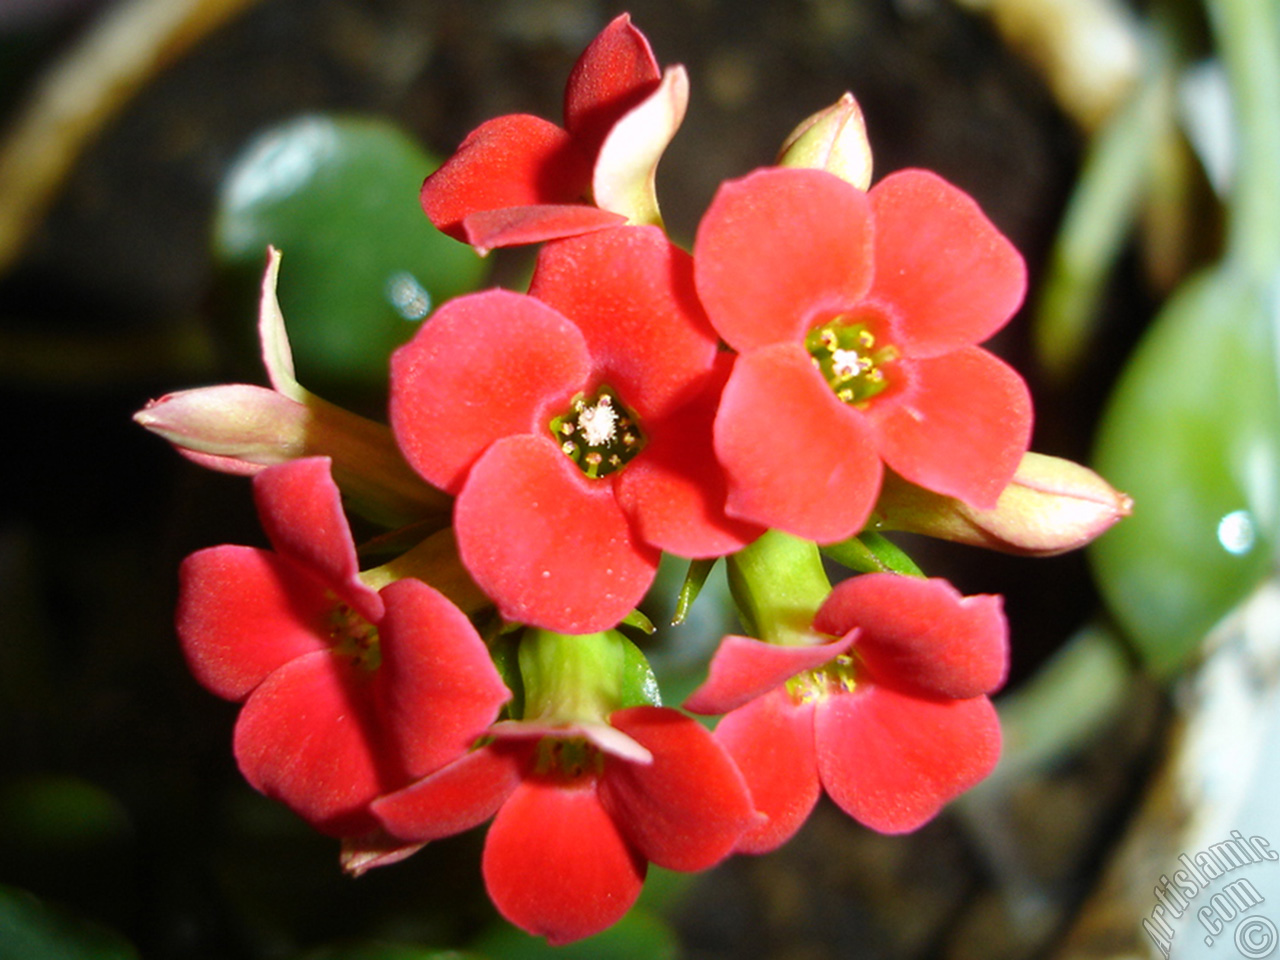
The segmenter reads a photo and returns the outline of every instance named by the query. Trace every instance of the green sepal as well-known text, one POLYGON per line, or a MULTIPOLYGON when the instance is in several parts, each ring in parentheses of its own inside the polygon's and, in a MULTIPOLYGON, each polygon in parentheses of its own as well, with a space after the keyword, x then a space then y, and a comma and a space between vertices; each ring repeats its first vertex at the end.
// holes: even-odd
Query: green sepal
POLYGON ((923 578, 925 574, 921 570, 901 548, 881 534, 865 530, 862 534, 841 542, 819 548, 824 555, 859 573, 888 572, 923 578))
POLYGON ((513 695, 504 708, 504 716, 509 719, 520 719, 524 714, 524 685, 519 666, 518 653, 520 638, 520 631, 504 631, 487 640, 490 656, 503 681, 513 695))
POLYGON ((693 604, 700 593, 716 563, 716 558, 691 561, 678 594, 676 608, 671 621, 672 626, 684 623, 693 604))
POLYGON ((645 655, 638 646, 623 636, 623 666, 621 690, 621 707, 644 706, 662 706, 661 696, 657 679, 645 655))
POLYGON ((647 636, 651 636, 656 632, 656 628, 650 619, 642 612, 638 609, 634 609, 620 622, 619 626, 637 630, 647 636))

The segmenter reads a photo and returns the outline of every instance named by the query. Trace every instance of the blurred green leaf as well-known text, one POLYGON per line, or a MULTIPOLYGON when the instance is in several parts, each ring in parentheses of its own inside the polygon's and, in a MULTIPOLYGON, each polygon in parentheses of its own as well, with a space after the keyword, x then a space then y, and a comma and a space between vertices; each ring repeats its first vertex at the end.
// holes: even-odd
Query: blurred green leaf
POLYGON ((383 385, 389 352, 412 335, 419 321, 446 299, 477 288, 487 274, 484 262, 468 247, 436 231, 417 202, 422 180, 439 164, 398 128, 380 119, 307 115, 265 132, 248 145, 227 176, 220 195, 214 229, 214 255, 223 272, 225 308, 236 330, 253 331, 258 286, 269 243, 285 254, 278 292, 301 378, 308 387, 383 385))
POLYGON ((0 960, 138 960, 139 954, 131 945, 116 933, 85 920, 61 908, 46 903, 25 891, 0 885, 0 960))
POLYGON ((441 951, 415 946, 374 941, 331 945, 304 954, 299 960, 486 960, 481 955, 469 952, 441 951))
POLYGON ((1137 349, 1114 392, 1100 427, 1096 463, 1100 472, 1134 499, 1134 514, 1094 544, 1093 557, 1101 590, 1151 668, 1165 676, 1183 665, 1207 630, 1255 587, 1274 562, 1280 500, 1280 394, 1277 387, 1274 325, 1280 305, 1276 284, 1259 283, 1252 271, 1224 266, 1191 279, 1171 299, 1137 349))
POLYGON ((620 921, 603 933, 560 947, 552 947, 543 940, 528 935, 509 925, 494 926, 474 943, 473 947, 486 955, 507 960, 675 960, 679 953, 677 938, 663 921, 642 909, 634 909, 620 921))

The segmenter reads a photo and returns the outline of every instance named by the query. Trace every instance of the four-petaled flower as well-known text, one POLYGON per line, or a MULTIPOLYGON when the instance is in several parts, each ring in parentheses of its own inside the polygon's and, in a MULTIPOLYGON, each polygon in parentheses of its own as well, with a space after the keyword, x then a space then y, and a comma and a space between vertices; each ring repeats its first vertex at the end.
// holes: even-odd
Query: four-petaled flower
POLYGON ((481 868, 491 900, 509 921, 558 945, 597 933, 623 917, 639 895, 649 862, 678 871, 706 870, 727 856, 756 819, 742 775, 709 733, 694 720, 666 707, 638 706, 614 711, 606 724, 549 725, 507 721, 490 730, 495 740, 401 791, 375 801, 373 809, 389 833, 410 843, 423 843, 466 830, 494 817, 485 842, 481 868))
POLYGON ((725 390, 715 425, 715 450, 729 477, 729 513, 822 543, 846 539, 863 528, 879 491, 883 463, 917 485, 984 509, 992 508, 1028 448, 1031 423, 1030 393, 1016 371, 977 345, 1002 327, 1022 301, 1026 274, 1020 256, 967 195, 930 172, 911 170, 890 175, 866 193, 822 170, 772 168, 722 186, 699 227, 695 245, 696 287, 714 327, 740 355, 725 390))
POLYGON ((491 249, 576 235, 625 223, 660 224, 654 184, 656 165, 683 118, 688 100, 688 78, 681 66, 661 74, 647 40, 624 13, 611 22, 584 52, 570 75, 565 94, 565 128, 526 114, 505 115, 480 124, 463 142, 456 153, 424 182, 420 198, 427 216, 440 230, 485 252, 491 249))
POLYGON ((321 831, 336 837, 357 837, 378 829, 368 807, 372 800, 442 766, 467 751, 510 697, 482 641, 466 616, 438 591, 415 579, 401 579, 375 592, 360 580, 355 550, 327 458, 307 458, 264 469, 253 478, 257 508, 274 552, 245 546, 222 545, 195 552, 181 566, 176 628, 192 672, 211 692, 243 704, 235 727, 234 752, 245 778, 260 791, 281 800, 321 831))
POLYGON ((390 415, 393 429, 409 463, 433 484, 457 496, 454 519, 460 555, 471 574, 506 618, 569 634, 612 628, 638 604, 654 578, 661 549, 684 557, 712 557, 738 550, 759 530, 723 515, 724 479, 709 451, 714 410, 725 375, 716 339, 695 298, 690 258, 654 227, 621 227, 548 244, 539 256, 528 296, 499 290, 462 297, 447 304, 392 358, 390 415))
POLYGON ((738 846, 742 853, 774 850, 796 832, 824 790, 851 817, 886 834, 913 830, 932 818, 944 804, 985 777, 999 759, 999 721, 987 696, 1003 682, 1007 665, 1007 629, 999 596, 962 596, 946 581, 875 572, 839 583, 813 617, 811 645, 779 646, 740 636, 727 636, 712 661, 708 679, 685 703, 686 709, 703 714, 725 714, 714 731, 745 776, 756 807, 768 819, 747 833, 738 846))

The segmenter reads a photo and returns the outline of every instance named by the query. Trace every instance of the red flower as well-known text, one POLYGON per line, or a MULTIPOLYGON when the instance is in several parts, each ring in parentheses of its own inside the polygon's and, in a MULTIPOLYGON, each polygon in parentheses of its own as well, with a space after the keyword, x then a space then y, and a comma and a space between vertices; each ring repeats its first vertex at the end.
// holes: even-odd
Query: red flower
POLYGON ((756 808, 768 819, 743 837, 737 850, 756 853, 776 849, 799 829, 823 789, 850 816, 880 832, 897 833, 915 829, 933 817, 944 804, 985 777, 998 760, 1000 735, 997 716, 987 696, 1003 681, 1007 660, 1007 628, 998 596, 961 597, 944 579, 926 580, 885 573, 859 576, 838 584, 813 619, 813 646, 778 646, 739 636, 727 636, 713 659, 708 680, 684 706, 695 713, 725 714, 714 735, 733 757, 751 789, 756 808))
POLYGON ((188 556, 181 568, 176 628, 193 674, 213 693, 244 704, 235 727, 235 753, 242 772, 255 789, 281 800, 329 836, 353 837, 378 828, 367 807, 370 801, 452 761, 472 745, 510 696, 468 618, 436 590, 413 578, 396 581, 376 592, 361 583, 353 544, 327 458, 309 458, 263 469, 253 480, 259 514, 275 552, 224 544, 188 556))
POLYGON ((715 426, 715 450, 729 474, 729 513, 819 542, 841 541, 863 528, 878 492, 884 463, 913 483, 984 509, 991 508, 1028 449, 1032 402, 1018 373, 976 344, 1003 327, 1023 298, 1026 274, 1020 256, 967 195, 930 173, 910 169, 888 177, 866 194, 823 170, 764 169, 722 186, 702 222, 695 242, 696 284, 713 326, 740 355, 725 391, 715 426))
POLYGON ((588 724, 555 729, 521 722, 499 724, 493 730, 498 739, 405 789, 376 801, 373 808, 388 832, 409 842, 422 843, 469 829, 496 815, 485 842, 482 867, 487 889, 497 909, 512 923, 557 945, 595 934, 622 918, 639 895, 649 861, 669 869, 691 872, 708 868, 727 856, 755 817, 742 776, 703 726, 672 709, 641 705, 613 712, 607 726, 588 724))
POLYGON ((566 633, 586 633, 614 626, 640 601, 653 578, 661 549, 689 557, 717 556, 740 548, 757 531, 723 515, 724 480, 710 452, 712 419, 724 376, 714 335, 694 296, 691 263, 656 227, 625 227, 560 241, 542 250, 528 296, 497 290, 460 298, 445 304, 391 360, 391 424, 407 460, 428 481, 457 496, 454 519, 460 554, 470 573, 506 618, 566 633))
POLYGON ((571 236, 623 223, 659 223, 652 181, 657 162, 683 118, 688 95, 687 77, 678 66, 662 77, 647 40, 623 13, 609 24, 584 52, 570 75, 565 94, 565 129, 530 115, 507 115, 487 121, 470 134, 451 158, 424 182, 420 199, 429 218, 440 230, 485 252, 492 248, 571 236))

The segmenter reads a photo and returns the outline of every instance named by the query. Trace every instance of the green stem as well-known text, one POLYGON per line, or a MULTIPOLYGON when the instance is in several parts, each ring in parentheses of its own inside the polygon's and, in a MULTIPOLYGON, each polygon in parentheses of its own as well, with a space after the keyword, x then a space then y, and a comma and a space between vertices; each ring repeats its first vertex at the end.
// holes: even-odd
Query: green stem
POLYGON ((1277 174, 1277 164, 1280 160, 1280 6, 1272 0, 1205 0, 1230 86, 1236 139, 1236 159, 1228 227, 1227 248, 1228 258, 1242 262, 1256 278, 1273 281, 1280 259, 1280 178, 1277 174))
POLYGON ((782 645, 802 645, 814 642, 811 624, 814 614, 832 590, 816 544, 771 529, 749 546, 727 558, 728 582, 745 628, 753 635, 767 642, 782 645))

